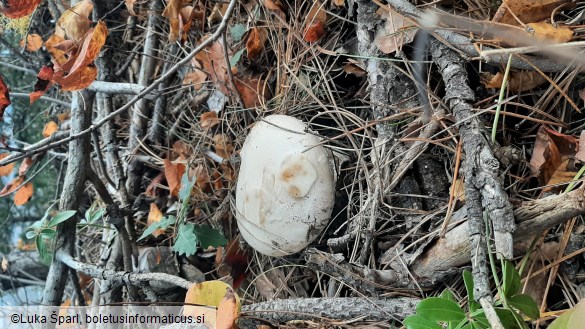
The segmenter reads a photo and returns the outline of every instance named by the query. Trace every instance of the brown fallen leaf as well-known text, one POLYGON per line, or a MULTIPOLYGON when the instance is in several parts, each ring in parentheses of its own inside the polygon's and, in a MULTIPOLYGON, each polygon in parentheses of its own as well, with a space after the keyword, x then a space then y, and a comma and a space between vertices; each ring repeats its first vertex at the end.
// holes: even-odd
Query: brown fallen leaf
MULTIPOLYGON (((202 66, 204 71, 206 72, 219 90, 226 94, 228 94, 227 84, 228 78, 226 63, 222 45, 218 42, 214 42, 203 51, 197 54, 196 58, 202 66)), ((202 38, 201 41, 202 42, 211 36, 207 35, 202 38)))
POLYGON ((170 25, 169 42, 175 42, 179 39, 180 27, 180 11, 183 4, 183 0, 169 0, 162 14, 162 16, 168 19, 170 25))
POLYGON ((268 36, 268 30, 264 28, 257 28, 255 27, 251 29, 246 42, 246 46, 247 54, 248 58, 252 60, 257 59, 261 55, 264 50, 265 46, 268 36))
POLYGON ((200 119, 200 123, 201 127, 205 130, 207 130, 219 124, 220 122, 219 118, 218 117, 217 112, 213 111, 209 111, 202 114, 200 119))
POLYGON ((32 165, 34 162, 33 158, 31 157, 28 157, 24 158, 19 167, 19 168, 18 172, 19 176, 25 176, 29 169, 32 165))
MULTIPOLYGON (((533 89, 543 84, 548 81, 537 71, 511 71, 508 77, 508 89, 514 92, 520 92, 533 89)), ((494 75, 485 71, 481 77, 481 81, 485 86, 487 88, 491 88, 500 89, 503 83, 504 74, 500 72, 494 75)))
POLYGON ((401 49, 404 44, 407 44, 413 41, 418 28, 415 26, 401 15, 391 9, 383 8, 385 9, 380 8, 377 12, 378 15, 383 17, 385 20, 384 28, 378 29, 374 41, 379 50, 386 54, 392 53, 399 49, 401 49))
POLYGON ((546 185, 550 180, 558 169, 568 157, 573 157, 576 153, 578 141, 572 136, 561 134, 542 125, 537 132, 531 159, 530 164, 532 175, 538 178, 542 186, 546 185))
POLYGON ((20 44, 22 45, 20 46, 25 46, 26 50, 30 52, 35 52, 39 50, 42 47, 43 41, 41 36, 37 34, 28 34, 26 40, 26 46, 24 40, 21 40, 20 44))
POLYGON ((125 0, 125 5, 129 13, 133 16, 137 16, 137 15, 134 10, 134 5, 136 1, 137 0, 125 0))
POLYGON ((26 16, 32 13, 43 0, 4 0, 0 2, 0 12, 7 17, 12 19, 19 18, 26 16))
POLYGON ((262 104, 263 100, 269 97, 269 91, 266 90, 264 80, 256 78, 250 78, 246 79, 242 78, 237 78, 233 81, 242 97, 243 104, 248 108, 252 108, 262 104))
MULTIPOLYGON (((0 166, 0 176, 6 176, 10 174, 14 168, 14 163, 10 163, 10 164, 4 166, 0 166)), ((0 154, 0 161, 10 155, 9 154, 9 153, 4 153, 0 154)))
POLYGON ((334 5, 338 7, 344 7, 345 5, 345 0, 333 0, 334 5))
POLYGON ((56 132, 59 128, 56 122, 52 121, 47 122, 47 123, 44 128, 42 133, 43 137, 47 138, 56 132))
POLYGON ((29 94, 30 100, 30 104, 32 104, 38 100, 48 89, 52 85, 52 81, 54 73, 53 64, 49 63, 41 68, 40 72, 37 76, 37 81, 33 88, 33 92, 29 94))
POLYGON ((32 182, 28 182, 25 184, 15 193, 14 198, 14 204, 17 206, 21 206, 25 204, 29 201, 33 194, 33 186, 32 182))
POLYGON ((523 24, 537 22, 550 17, 554 9, 564 3, 570 2, 570 0, 504 0, 495 14, 492 21, 507 24, 519 26, 521 25, 518 21, 519 19, 523 24), (515 15, 518 19, 518 20, 513 16, 515 15))
POLYGON ((172 196, 177 196, 180 188, 181 182, 181 178, 185 170, 185 165, 180 163, 174 164, 168 159, 163 159, 164 166, 164 170, 167 183, 172 196))
POLYGON ((17 176, 17 177, 7 184, 4 187, 0 192, 0 197, 6 196, 7 195, 13 192, 24 182, 25 178, 26 177, 21 176, 17 176))
POLYGON ((207 74, 201 70, 201 65, 197 59, 193 58, 191 61, 192 66, 194 67, 193 71, 186 73, 186 74, 183 80, 183 84, 193 84, 196 90, 200 90, 203 86, 207 79, 207 74))
POLYGON ((225 159, 227 159, 233 154, 234 148, 228 136, 224 134, 216 134, 213 138, 215 150, 218 155, 225 159))
POLYGON ((562 43, 570 41, 573 35, 573 31, 566 27, 554 27, 552 24, 544 22, 539 22, 535 23, 531 23, 526 25, 533 29, 534 33, 533 35, 539 39, 553 41, 557 43, 562 43))
POLYGON ((83 0, 64 12, 57 22, 57 26, 61 28, 64 34, 60 37, 66 37, 78 43, 82 41, 90 28, 91 22, 89 18, 93 10, 93 3, 89 0, 83 0))
POLYGON ((158 185, 161 185, 162 181, 162 180, 165 176, 164 172, 160 172, 150 183, 147 187, 145 191, 145 195, 152 198, 156 197, 156 190, 158 185))
POLYGON ((97 67, 92 64, 88 66, 76 71, 71 73, 66 76, 62 76, 63 71, 57 72, 54 76, 53 81, 61 86, 61 91, 72 91, 84 89, 90 85, 96 80, 98 72, 97 67))
MULTIPOLYGON (((154 202, 150 204, 150 209, 149 214, 147 220, 147 225, 150 226, 155 223, 160 221, 162 219, 163 215, 156 204, 154 202)), ((152 234, 155 238, 162 234, 164 234, 164 230, 160 229, 156 229, 152 234)))
POLYGON ((108 34, 108 30, 106 25, 103 21, 99 21, 95 27, 89 30, 82 46, 70 70, 69 74, 73 74, 79 71, 87 66, 95 60, 102 48, 105 43, 108 34))
POLYGON ((563 157, 562 162, 555 170, 552 174, 550 178, 546 181, 545 185, 551 185, 551 186, 544 188, 543 191, 546 192, 564 188, 567 184, 571 182, 575 176, 578 170, 575 166, 575 160, 567 157, 563 157))
POLYGON ((577 151, 575 155, 575 158, 580 161, 580 162, 585 163, 585 130, 582 130, 579 139, 577 151))

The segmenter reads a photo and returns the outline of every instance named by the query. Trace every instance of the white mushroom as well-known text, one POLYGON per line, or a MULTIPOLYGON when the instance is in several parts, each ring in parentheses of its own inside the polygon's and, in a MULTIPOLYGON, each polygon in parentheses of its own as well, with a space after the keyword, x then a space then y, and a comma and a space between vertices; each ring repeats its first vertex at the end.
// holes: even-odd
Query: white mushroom
POLYGON ((321 233, 329 221, 333 207, 335 182, 329 160, 330 152, 320 145, 320 139, 312 134, 305 132, 307 126, 301 121, 293 117, 282 115, 271 115, 255 125, 247 138, 241 151, 241 163, 236 192, 236 218, 241 234, 250 246, 263 254, 273 256, 281 256, 295 253, 303 249, 321 233))

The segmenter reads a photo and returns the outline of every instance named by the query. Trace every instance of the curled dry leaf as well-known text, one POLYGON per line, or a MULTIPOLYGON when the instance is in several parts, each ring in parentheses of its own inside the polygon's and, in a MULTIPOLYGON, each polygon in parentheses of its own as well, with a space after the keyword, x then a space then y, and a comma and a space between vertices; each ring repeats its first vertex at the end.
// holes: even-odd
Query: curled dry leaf
POLYGON ((160 172, 150 183, 147 187, 145 191, 145 195, 152 198, 156 197, 156 192, 157 186, 161 184, 163 179, 165 176, 164 172, 160 172))
POLYGON ((14 202, 16 206, 20 206, 25 204, 29 201, 33 194, 33 186, 32 182, 28 182, 25 184, 15 193, 14 198, 14 202))
POLYGON ((501 23, 520 26, 519 19, 523 24, 537 22, 550 17, 554 9, 564 3, 569 2, 568 0, 504 0, 495 14, 492 21, 501 23), (515 15, 518 19, 518 20, 513 16, 515 15))
POLYGON ((203 85, 207 79, 207 75, 206 73, 202 71, 200 62, 195 58, 194 57, 191 61, 192 65, 196 68, 192 71, 187 73, 184 78, 183 81, 184 84, 193 84, 196 90, 200 90, 203 85))
POLYGON ((567 169, 568 163, 565 165, 564 169, 561 167, 566 160, 574 156, 577 150, 578 145, 578 141, 572 136, 561 134, 545 126, 541 126, 537 133, 533 151, 530 161, 530 167, 533 175, 537 177, 542 186, 547 185, 554 176, 562 176, 562 173, 571 169, 567 169))
POLYGON ((101 49, 105 43, 108 33, 108 29, 103 21, 99 21, 95 27, 89 30, 87 37, 84 42, 71 69, 70 70, 70 74, 74 73, 80 70, 88 65, 93 62, 98 55, 101 49))
POLYGON ((206 112, 201 115, 200 123, 201 127, 205 130, 207 130, 219 124, 219 122, 220 122, 218 117, 217 112, 213 111, 208 111, 210 112, 206 112))
POLYGON ((133 16, 137 16, 134 10, 134 5, 136 1, 137 0, 125 0, 125 5, 129 13, 133 16))
POLYGON ((27 157, 25 158, 24 158, 19 167, 19 171, 18 172, 19 176, 25 176, 25 175, 34 162, 33 158, 31 157, 27 157))
POLYGON ((54 34, 45 41, 45 46, 47 50, 51 55, 54 64, 58 69, 68 61, 68 59, 66 56, 66 51, 63 50, 60 44, 66 40, 63 37, 56 34, 54 34))
POLYGON ((401 49, 403 45, 412 42, 416 33, 419 29, 409 21, 404 18, 403 16, 388 8, 379 8, 377 14, 385 19, 385 24, 383 28, 378 28, 374 41, 377 47, 384 53, 389 54, 395 52, 396 50, 401 49))
MULTIPOLYGON (((226 87, 226 83, 228 78, 225 57, 223 52, 223 48, 219 42, 214 42, 203 51, 197 54, 196 58, 203 67, 204 71, 208 73, 212 81, 215 83, 219 90, 225 94, 229 93, 226 87)), ((202 38, 201 42, 207 39, 209 35, 202 38)))
POLYGON ((181 182, 181 178, 185 171, 186 170, 185 165, 180 163, 174 164, 168 159, 163 159, 165 176, 172 196, 177 196, 180 188, 181 182))
POLYGON ((58 21, 57 26, 61 28, 64 34, 60 37, 66 37, 78 43, 82 41, 90 28, 91 22, 88 15, 91 15, 93 8, 93 3, 89 0, 83 0, 64 12, 58 21))
POLYGON ((305 29, 303 33, 303 37, 305 41, 312 42, 317 42, 325 33, 325 26, 327 18, 327 14, 323 8, 323 4, 319 1, 315 1, 312 6, 307 16, 305 25, 305 29))
POLYGON ((21 46, 25 46, 26 50, 30 52, 35 52, 39 50, 42 47, 43 41, 41 36, 37 34, 28 34, 26 38, 26 46, 24 40, 21 40, 21 46))
POLYGON ((52 85, 52 81, 54 73, 53 64, 49 63, 41 68, 40 72, 37 76, 37 81, 33 88, 33 92, 29 94, 30 100, 30 104, 32 104, 38 100, 48 89, 52 85))
POLYGON ((42 133, 43 137, 47 138, 56 132, 59 128, 56 122, 52 121, 49 121, 45 126, 42 133))
POLYGON ((264 28, 257 28, 255 27, 250 30, 246 44, 247 55, 249 59, 253 60, 257 58, 261 55, 264 50, 265 44, 267 40, 268 36, 268 30, 264 28))
MULTIPOLYGON (((163 215, 156 204, 155 203, 151 203, 150 205, 150 209, 149 214, 147 220, 147 225, 149 226, 160 221, 162 219, 163 215)), ((162 234, 164 234, 164 230, 160 229, 156 229, 152 234, 155 238, 162 234)))
POLYGON ((169 0, 162 14, 162 16, 168 19, 170 24, 169 41, 171 42, 175 42, 179 39, 181 20, 180 12, 183 5, 183 0, 169 0))
POLYGON ((265 85, 264 80, 256 78, 242 79, 244 78, 236 78, 234 82, 242 98, 243 103, 246 108, 252 108, 261 104, 266 97, 268 97, 269 92, 265 89, 265 85))
MULTIPOLYGON (((6 176, 10 174, 14 168, 14 163, 10 163, 10 164, 4 166, 0 166, 0 176, 6 176)), ((0 154, 0 161, 10 155, 9 154, 9 153, 4 153, 0 154)))
POLYGON ((348 63, 344 65, 343 71, 347 74, 351 74, 357 77, 361 78, 367 76, 367 72, 356 63, 350 62, 348 62, 348 63))
POLYGON ((98 72, 97 67, 92 64, 88 66, 76 71, 71 73, 66 76, 63 76, 63 71, 60 71, 55 74, 53 81, 61 86, 61 91, 71 91, 80 90, 86 88, 90 85, 96 80, 98 72))
POLYGON ((28 15, 32 13, 43 0, 4 0, 0 2, 0 12, 9 18, 14 19, 23 17, 28 15))
POLYGON ((5 110, 11 103, 9 94, 9 90, 3 79, 3 78, 0 74, 0 121, 2 121, 3 115, 5 110))
POLYGON ((215 150, 218 155, 225 159, 229 158, 233 153, 234 148, 229 137, 224 134, 216 134, 213 138, 215 150))

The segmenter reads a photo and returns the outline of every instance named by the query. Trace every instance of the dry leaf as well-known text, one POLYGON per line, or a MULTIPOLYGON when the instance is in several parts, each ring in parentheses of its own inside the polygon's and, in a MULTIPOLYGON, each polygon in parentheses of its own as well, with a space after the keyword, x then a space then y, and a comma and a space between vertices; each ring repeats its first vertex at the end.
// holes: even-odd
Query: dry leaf
POLYGON ((175 42, 179 39, 180 25, 180 10, 182 6, 182 0, 169 0, 162 14, 162 16, 168 19, 170 25, 169 42, 175 42))
POLYGON ((234 148, 229 137, 224 134, 218 134, 213 137, 213 138, 215 150, 218 155, 225 159, 229 158, 233 153, 234 148))
POLYGON ((64 12, 56 24, 63 30, 64 34, 63 37, 67 37, 72 40, 78 43, 82 41, 90 28, 91 22, 89 18, 93 10, 93 3, 89 0, 85 0, 78 3, 74 6, 64 12))
POLYGON ((9 90, 3 79, 1 75, 0 76, 0 121, 2 121, 3 115, 5 110, 11 103, 9 95, 9 90))
POLYGON ((207 79, 207 75, 206 73, 202 71, 200 62, 195 58, 194 57, 191 61, 192 65, 196 68, 192 71, 187 73, 184 78, 183 80, 183 84, 192 84, 194 85, 196 90, 200 90, 203 85, 207 79))
POLYGON ((145 191, 145 195, 148 197, 152 197, 150 198, 156 197, 156 192, 157 186, 161 184, 162 180, 165 176, 164 172, 160 172, 150 183, 147 187, 145 191))
MULTIPOLYGON (((547 81, 539 72, 533 71, 511 71, 508 77, 508 88, 510 91, 517 92, 525 91, 533 89, 541 85, 547 81)), ((502 86, 504 74, 499 71, 495 76, 490 73, 484 72, 481 77, 481 82, 484 84, 486 88, 494 88, 498 89, 502 86)))
MULTIPOLYGON (((3 166, 0 167, 0 176, 6 176, 10 174, 14 168, 14 163, 10 163, 10 164, 3 166)), ((0 161, 10 155, 9 154, 9 153, 4 153, 0 154, 0 161)))
POLYGON ((492 21, 518 26, 522 25, 514 18, 514 15, 524 24, 536 22, 543 20, 550 17, 553 10, 562 4, 571 1, 569 0, 504 0, 495 14, 492 21), (513 16, 509 11, 510 9, 514 14, 513 16))
POLYGON ((223 18, 228 7, 228 3, 216 3, 207 19, 208 21, 209 26, 211 26, 215 24, 220 22, 223 18))
POLYGON ((534 36, 539 39, 543 40, 547 40, 554 41, 557 43, 563 43, 571 40, 573 35, 573 31, 566 27, 557 27, 555 28, 552 24, 544 22, 539 22, 537 23, 531 23, 526 25, 534 30, 534 36))
POLYGON ((362 68, 357 65, 357 64, 349 62, 350 63, 345 64, 343 69, 346 74, 351 74, 356 76, 357 77, 361 78, 366 76, 367 72, 362 68))
POLYGON ((565 185, 571 182, 575 176, 578 170, 575 166, 574 159, 565 158, 562 163, 558 166, 551 176, 548 181, 546 181, 545 185, 552 185, 542 190, 546 192, 561 188, 565 185), (552 186, 554 185, 560 185, 558 186, 552 186))
POLYGON ((125 4, 128 11, 132 16, 137 16, 134 10, 134 5, 136 1, 137 0, 125 0, 125 4))
POLYGON ((207 130, 219 124, 220 122, 219 118, 218 117, 217 112, 213 111, 208 111, 210 112, 206 112, 201 115, 200 123, 201 127, 205 130, 207 130))
POLYGON ((178 196, 179 188, 180 190, 181 178, 185 170, 185 164, 174 164, 168 159, 163 159, 165 176, 172 196, 178 196))
POLYGON ((69 74, 72 74, 80 70, 88 65, 93 62, 98 55, 101 49, 105 43, 108 33, 108 29, 103 21, 99 21, 96 26, 88 31, 88 35, 84 42, 82 47, 79 52, 69 74))
POLYGON ((185 158, 189 158, 192 153, 191 147, 182 141, 178 140, 173 143, 173 151, 179 156, 185 158))
MULTIPOLYGON (((224 55, 223 48, 219 42, 214 42, 203 51, 197 54, 196 58, 202 66, 204 70, 209 76, 219 90, 225 94, 229 93, 226 87, 226 82, 228 78, 225 56, 224 55)), ((201 39, 201 43, 210 36, 209 34, 201 39)))
POLYGON ((43 137, 47 138, 57 131, 58 131, 59 128, 57 124, 53 121, 49 121, 45 126, 42 133, 43 137))
POLYGON ((235 322, 238 316, 238 309, 235 294, 232 288, 228 287, 225 294, 223 298, 219 304, 217 310, 216 329, 233 329, 235 326, 235 322))
POLYGON ((12 19, 19 18, 23 17, 32 13, 43 0, 2 0, 0 3, 0 12, 7 17, 12 19))
POLYGON ((71 113, 69 112, 62 112, 64 113, 57 114, 57 118, 58 122, 62 123, 67 120, 70 119, 71 115, 71 113))
POLYGON ((582 130, 579 140, 577 152, 576 151, 575 158, 577 159, 583 163, 585 163, 585 130, 582 130))
POLYGON ((376 45, 383 53, 388 54, 395 52, 396 50, 401 49, 403 45, 412 42, 418 29, 401 15, 388 8, 380 8, 377 12, 377 14, 385 18, 384 28, 378 28, 374 41, 376 45))
POLYGON ((25 204, 29 201, 33 194, 33 186, 32 182, 28 182, 23 186, 15 193, 14 198, 14 203, 16 206, 20 206, 25 204))
POLYGON ((8 262, 6 258, 6 257, 3 256, 2 258, 1 267, 3 272, 6 272, 8 269, 8 262))
POLYGON ((17 176, 17 177, 7 184, 4 187, 0 192, 0 197, 6 196, 7 195, 13 192, 24 182, 25 178, 26 177, 21 176, 17 176))
POLYGON ((47 50, 51 55, 54 65, 58 68, 65 64, 68 60, 66 56, 66 51, 62 50, 62 47, 58 46, 66 40, 63 37, 56 34, 54 34, 45 41, 45 46, 47 50))
POLYGON ((333 0, 334 5, 338 7, 344 7, 345 5, 345 0, 333 0))
POLYGON ((533 175, 537 177, 542 185, 546 185, 557 170, 566 159, 575 155, 577 148, 577 140, 572 136, 561 134, 542 125, 537 133, 533 151, 530 161, 530 167, 533 175))
POLYGON ((19 176, 25 176, 27 172, 34 162, 32 158, 33 157, 27 157, 25 158, 24 158, 19 167, 19 168, 18 172, 19 176))
MULTIPOLYGON (((150 205, 150 209, 149 214, 147 220, 147 225, 150 226, 155 223, 160 221, 162 219, 163 215, 155 203, 151 203, 150 205)), ((160 229, 156 229, 152 234, 155 238, 162 234, 164 234, 164 230, 160 229)))
POLYGON ((325 33, 325 26, 327 18, 327 15, 320 1, 315 1, 312 6, 307 16, 305 25, 305 29, 303 33, 303 37, 305 41, 312 42, 317 42, 325 33))
POLYGON ((245 79, 237 78, 239 79, 235 79, 234 83, 239 92, 242 97, 243 102, 246 108, 252 108, 257 106, 261 104, 268 96, 268 91, 265 90, 264 80, 259 79, 255 78, 245 79))
POLYGON ((30 100, 30 104, 32 104, 38 100, 48 89, 52 85, 52 81, 54 73, 53 64, 49 63, 41 68, 40 72, 37 76, 37 81, 33 88, 33 92, 29 94, 30 100))
MULTIPOLYGON (((26 50, 30 52, 35 52, 39 50, 42 47, 43 41, 41 36, 37 34, 29 34, 28 36, 27 34, 26 45, 26 50)), ((21 40, 21 46, 24 46, 24 40, 21 40)))
POLYGON ((62 76, 63 71, 57 72, 54 76, 53 81, 61 86, 61 91, 71 91, 80 90, 86 88, 90 85, 96 80, 98 72, 97 67, 92 64, 89 66, 85 67, 80 70, 71 73, 66 76, 62 76))
POLYGON ((268 30, 264 28, 255 28, 255 27, 251 29, 246 42, 246 46, 247 54, 248 58, 252 60, 257 58, 261 55, 264 50, 265 44, 267 40, 268 36, 268 30))

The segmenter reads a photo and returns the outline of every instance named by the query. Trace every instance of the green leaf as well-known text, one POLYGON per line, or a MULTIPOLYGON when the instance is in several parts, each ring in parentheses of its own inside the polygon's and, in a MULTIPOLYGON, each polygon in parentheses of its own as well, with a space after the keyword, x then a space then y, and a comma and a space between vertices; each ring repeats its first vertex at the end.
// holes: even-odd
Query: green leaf
POLYGON ((567 325, 569 325, 569 321, 574 312, 574 309, 571 309, 564 313, 556 319, 549 325, 548 329, 572 329, 567 325))
POLYGON ((188 203, 190 197, 192 192, 193 187, 195 183, 196 179, 194 176, 192 180, 190 180, 188 174, 188 170, 186 170, 181 179, 181 187, 179 191, 179 199, 184 203, 188 203))
POLYGON ((508 298, 514 295, 519 291, 521 283, 519 274, 515 268, 512 262, 505 260, 503 266, 503 282, 502 286, 503 292, 506 298, 508 298))
POLYGON ((540 312, 538 307, 534 300, 529 295, 523 294, 519 294, 508 298, 508 303, 512 306, 520 311, 532 319, 538 319, 540 316, 540 312))
POLYGON ((25 235, 28 240, 29 238, 29 240, 34 238, 38 235, 38 231, 34 230, 28 230, 25 235))
POLYGON ((206 249, 210 247, 226 246, 227 240, 219 230, 215 229, 210 226, 206 225, 202 225, 195 228, 196 234, 199 240, 199 243, 202 249, 206 249))
POLYGON ((246 28, 244 24, 238 23, 229 29, 231 37, 232 37, 235 42, 239 42, 242 38, 246 31, 246 28))
POLYGON ((480 304, 474 300, 474 286, 473 277, 471 272, 467 270, 463 270, 463 278, 465 286, 467 292, 467 296, 470 314, 476 311, 480 308, 480 304))
POLYGON ((168 218, 166 217, 161 218, 161 220, 157 222, 153 223, 146 229, 144 231, 137 241, 139 241, 143 239, 152 234, 155 230, 160 229, 166 230, 169 226, 175 223, 175 217, 173 216, 169 216, 168 218))
POLYGON ((573 308, 574 312, 573 311, 567 323, 567 327, 572 329, 573 328, 583 328, 583 324, 585 323, 585 299, 583 299, 573 308))
POLYGON ((442 298, 450 300, 454 302, 457 302, 457 300, 455 296, 451 290, 450 289, 446 289, 444 290, 443 290, 439 297, 442 298))
POLYGON ((454 321, 459 321, 466 318, 465 313, 458 304, 450 300, 438 297, 430 297, 423 300, 417 305, 416 309, 417 315, 420 315, 427 319, 434 321, 443 321, 447 322, 454 321))
POLYGON ((48 223, 48 227, 54 227, 63 222, 67 220, 76 214, 77 211, 73 210, 67 210, 69 211, 64 211, 59 213, 51 219, 52 220, 48 223))
POLYGON ((45 239, 54 239, 56 235, 56 230, 50 228, 46 228, 42 230, 39 233, 40 236, 45 239))
POLYGON ((195 254, 197 247, 197 237, 194 232, 194 225, 189 223, 190 224, 181 224, 178 229, 178 232, 173 249, 179 253, 179 255, 184 254, 188 256, 195 254))
POLYGON ((230 65, 231 67, 235 67, 240 60, 242 55, 246 48, 243 48, 237 52, 231 57, 229 61, 230 61, 230 65))
POLYGON ((442 327, 436 323, 425 318, 419 315, 412 315, 408 317, 403 321, 403 325, 408 329, 441 329, 442 327))
POLYGON ((518 321, 517 316, 516 318, 516 313, 508 309, 502 308, 495 308, 496 313, 500 319, 505 329, 522 329, 527 328, 527 326, 524 321, 518 321))

